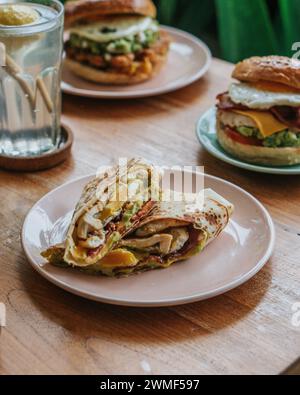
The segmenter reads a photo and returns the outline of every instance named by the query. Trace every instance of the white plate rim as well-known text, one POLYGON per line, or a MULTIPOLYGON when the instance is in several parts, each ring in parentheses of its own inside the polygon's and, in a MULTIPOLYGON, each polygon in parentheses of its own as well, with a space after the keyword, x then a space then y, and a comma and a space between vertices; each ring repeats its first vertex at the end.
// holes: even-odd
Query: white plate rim
POLYGON ((102 90, 104 91, 98 91, 76 88, 70 88, 63 80, 61 83, 61 88, 64 93, 76 96, 104 99, 130 99, 150 97, 156 96, 172 92, 183 88, 197 81, 207 73, 211 65, 212 59, 212 54, 208 46, 201 40, 195 36, 189 33, 173 27, 161 25, 162 30, 178 36, 181 36, 191 41, 203 50, 206 56, 206 61, 204 66, 196 73, 192 75, 184 81, 165 88, 161 87, 153 89, 149 88, 139 92, 119 92, 115 91, 113 92, 102 90))
POLYGON ((113 305, 132 307, 166 307, 189 304, 213 298, 228 292, 240 286, 248 281, 260 271, 270 259, 274 251, 275 247, 276 233, 274 224, 270 214, 260 201, 244 189, 230 182, 208 174, 204 176, 218 182, 224 183, 242 193, 256 204, 264 216, 268 225, 270 236, 270 242, 263 257, 257 263, 249 272, 237 279, 224 286, 220 287, 214 291, 198 293, 187 297, 158 300, 152 300, 147 302, 104 297, 75 289, 67 285, 63 281, 57 280, 52 274, 47 274, 40 265, 35 263, 25 242, 25 234, 27 222, 32 211, 40 204, 42 200, 52 194, 55 194, 58 190, 66 187, 71 184, 94 176, 94 174, 76 178, 50 191, 37 201, 27 214, 22 227, 21 236, 21 243, 26 256, 32 267, 44 278, 53 284, 64 290, 81 297, 98 302, 113 305))
POLYGON ((198 140, 205 149, 213 156, 223 161, 224 162, 243 169, 255 172, 276 175, 300 175, 300 168, 296 169, 291 167, 269 167, 247 163, 234 158, 213 147, 206 143, 205 137, 201 127, 202 122, 207 118, 216 110, 215 106, 209 109, 204 113, 201 116, 197 122, 196 127, 196 135, 198 140))

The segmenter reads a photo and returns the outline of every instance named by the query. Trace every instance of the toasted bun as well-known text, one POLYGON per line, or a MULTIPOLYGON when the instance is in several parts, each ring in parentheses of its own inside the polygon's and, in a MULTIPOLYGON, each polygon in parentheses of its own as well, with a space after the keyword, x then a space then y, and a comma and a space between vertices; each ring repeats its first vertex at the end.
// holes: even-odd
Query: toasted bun
POLYGON ((79 0, 68 2, 65 7, 65 26, 69 27, 79 22, 92 21, 96 20, 98 18, 114 15, 137 15, 148 16, 154 18, 156 17, 156 8, 151 0, 79 0))
POLYGON ((121 73, 116 72, 118 71, 104 71, 85 65, 73 60, 66 58, 65 61, 66 66, 75 74, 80 77, 89 81, 101 84, 110 85, 131 85, 141 83, 148 80, 152 78, 160 71, 161 67, 166 63, 167 55, 163 56, 160 56, 155 64, 152 68, 151 72, 144 69, 143 68, 139 71, 132 75, 121 73))
POLYGON ((217 134, 218 140, 220 144, 226 152, 239 159, 246 162, 263 165, 276 166, 282 166, 295 165, 300 163, 300 148, 276 148, 260 147, 238 143, 227 136, 218 116, 217 125, 217 134))
POLYGON ((300 89, 300 62, 299 60, 286 57, 276 56, 269 56, 267 57, 253 57, 237 64, 232 76, 236 79, 247 82, 255 82, 264 81, 282 84, 293 88, 300 89))

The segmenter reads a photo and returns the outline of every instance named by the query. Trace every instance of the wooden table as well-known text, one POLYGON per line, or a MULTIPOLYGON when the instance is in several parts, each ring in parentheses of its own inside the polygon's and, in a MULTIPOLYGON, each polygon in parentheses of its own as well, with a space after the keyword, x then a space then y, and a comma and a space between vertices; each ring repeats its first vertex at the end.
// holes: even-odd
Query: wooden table
POLYGON ((300 177, 261 175, 237 169, 213 158, 201 148, 195 137, 195 123, 199 116, 214 103, 216 94, 227 88, 232 65, 215 59, 212 67, 205 79, 178 92, 150 99, 112 102, 64 96, 63 120, 74 129, 76 141, 71 159, 55 169, 38 173, 22 174, 0 172, 1 225, 0 236, 0 301, 7 305, 7 327, 2 329, 0 339, 0 369, 1 373, 34 374, 108 374, 121 373, 184 374, 221 373, 278 374, 300 357, 300 329, 292 325, 292 306, 300 300, 300 177), (91 173, 98 165, 111 163, 119 157, 131 157, 135 155, 143 156, 159 164, 204 165, 207 173, 222 177, 243 187, 261 200, 269 210, 275 221, 277 233, 276 251, 272 259, 256 277, 239 288, 212 300, 174 308, 144 309, 115 307, 88 301, 67 293, 44 280, 31 267, 24 256, 20 243, 20 230, 26 214, 33 204, 47 192, 73 178, 91 173))

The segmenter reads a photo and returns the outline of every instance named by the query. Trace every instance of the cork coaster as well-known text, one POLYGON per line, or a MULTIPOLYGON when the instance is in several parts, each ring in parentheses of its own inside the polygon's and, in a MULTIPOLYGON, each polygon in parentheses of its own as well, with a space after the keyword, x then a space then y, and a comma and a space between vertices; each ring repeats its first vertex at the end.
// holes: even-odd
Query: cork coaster
POLYGON ((42 155, 29 157, 14 157, 10 156, 0 155, 0 168, 7 170, 19 171, 24 172, 29 172, 43 170, 51 168, 60 164, 67 159, 70 155, 73 142, 73 134, 70 128, 62 123, 61 128, 61 137, 60 142, 57 149, 48 153, 42 155))

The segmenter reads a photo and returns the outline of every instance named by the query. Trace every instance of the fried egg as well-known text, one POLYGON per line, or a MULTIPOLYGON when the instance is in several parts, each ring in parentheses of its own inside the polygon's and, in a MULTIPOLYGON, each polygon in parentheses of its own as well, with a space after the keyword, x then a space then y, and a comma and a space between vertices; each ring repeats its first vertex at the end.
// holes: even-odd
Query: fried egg
POLYGON ((292 92, 285 92, 282 89, 277 91, 273 90, 265 90, 259 89, 254 85, 249 84, 245 83, 232 83, 229 89, 229 94, 231 99, 234 103, 243 105, 251 109, 267 110, 275 106, 285 106, 300 107, 300 91, 298 94, 296 91, 292 92))

